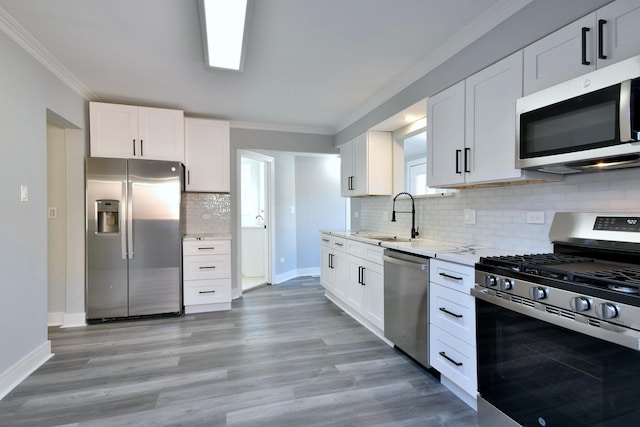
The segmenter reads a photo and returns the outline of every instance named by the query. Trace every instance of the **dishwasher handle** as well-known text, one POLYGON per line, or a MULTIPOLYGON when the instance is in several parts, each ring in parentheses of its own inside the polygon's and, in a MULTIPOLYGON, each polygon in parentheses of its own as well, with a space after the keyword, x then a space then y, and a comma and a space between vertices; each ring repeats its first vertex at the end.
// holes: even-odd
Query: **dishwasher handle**
POLYGON ((426 263, 419 263, 408 261, 403 260, 385 255, 383 255, 384 262, 386 262, 398 265, 408 266, 413 268, 417 268, 424 271, 429 269, 428 259, 426 263))

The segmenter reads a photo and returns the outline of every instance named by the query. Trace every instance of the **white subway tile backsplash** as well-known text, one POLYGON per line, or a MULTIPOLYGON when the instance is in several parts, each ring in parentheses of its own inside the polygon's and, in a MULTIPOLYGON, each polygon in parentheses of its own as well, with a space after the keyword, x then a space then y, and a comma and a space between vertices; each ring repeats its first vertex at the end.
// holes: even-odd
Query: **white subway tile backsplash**
MULTIPOLYGON (((619 212, 640 212, 640 168, 623 170, 569 175, 561 182, 461 190, 453 196, 416 198, 416 225, 420 227, 420 237, 463 244, 478 244, 520 252, 549 252, 552 248, 547 235, 555 212, 564 211, 619 212), (533 210, 544 211, 545 224, 526 224, 526 213, 533 210), (476 209, 476 225, 463 225, 464 209, 476 209)), ((361 200, 361 229, 408 236, 411 228, 411 214, 397 214, 397 223, 382 220, 382 212, 392 210, 392 197, 368 197, 361 200)), ((396 210, 410 211, 410 200, 402 198, 396 201, 396 210)))

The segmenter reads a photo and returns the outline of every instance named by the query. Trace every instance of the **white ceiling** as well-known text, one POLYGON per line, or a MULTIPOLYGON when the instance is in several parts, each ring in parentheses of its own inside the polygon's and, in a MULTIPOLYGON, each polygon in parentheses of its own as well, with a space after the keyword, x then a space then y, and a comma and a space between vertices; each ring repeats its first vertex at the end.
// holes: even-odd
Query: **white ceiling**
MULTIPOLYGON (((0 0, 0 29, 10 27, 42 52, 80 93, 93 100, 184 109, 187 114, 219 118, 247 124, 263 124, 284 129, 333 134, 347 126, 414 81, 527 4, 529 0, 255 0, 252 6, 243 73, 210 69, 204 66, 197 0, 0 0)), ((385 124, 392 130, 402 125, 396 120, 385 124)))

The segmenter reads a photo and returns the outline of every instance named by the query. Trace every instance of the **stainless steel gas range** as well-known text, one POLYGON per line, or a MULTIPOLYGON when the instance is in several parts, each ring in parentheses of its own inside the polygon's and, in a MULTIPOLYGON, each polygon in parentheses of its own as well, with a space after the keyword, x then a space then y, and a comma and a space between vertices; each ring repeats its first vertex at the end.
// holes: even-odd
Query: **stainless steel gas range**
POLYGON ((556 213, 549 234, 554 253, 481 258, 475 267, 476 285, 470 292, 476 297, 477 348, 478 358, 478 418, 480 427, 517 426, 624 426, 637 425, 640 419, 640 214, 580 213, 556 213))

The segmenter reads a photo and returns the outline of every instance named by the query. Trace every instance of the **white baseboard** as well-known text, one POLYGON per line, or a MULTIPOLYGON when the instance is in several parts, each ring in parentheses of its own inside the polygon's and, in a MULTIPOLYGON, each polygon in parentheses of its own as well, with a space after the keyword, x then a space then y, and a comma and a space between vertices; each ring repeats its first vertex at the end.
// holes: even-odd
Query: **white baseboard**
POLYGON ((320 267, 311 267, 313 268, 297 269, 288 271, 284 273, 278 274, 274 277, 273 284, 278 284, 294 278, 305 276, 320 276, 320 267))
POLYGON ((229 302, 227 303, 200 304, 194 305, 189 305, 185 306, 185 314, 189 314, 209 312, 218 311, 231 310, 231 303, 229 302))
POLYGON ((61 328, 77 327, 81 327, 86 326, 86 312, 81 312, 79 313, 64 313, 63 322, 61 328))
POLYGON ((54 355, 51 352, 51 342, 48 340, 42 344, 30 353, 4 372, 0 374, 0 400, 2 399, 26 378, 54 355))
POLYGON ((59 326, 63 325, 64 313, 65 312, 49 312, 48 315, 48 326, 59 326))

